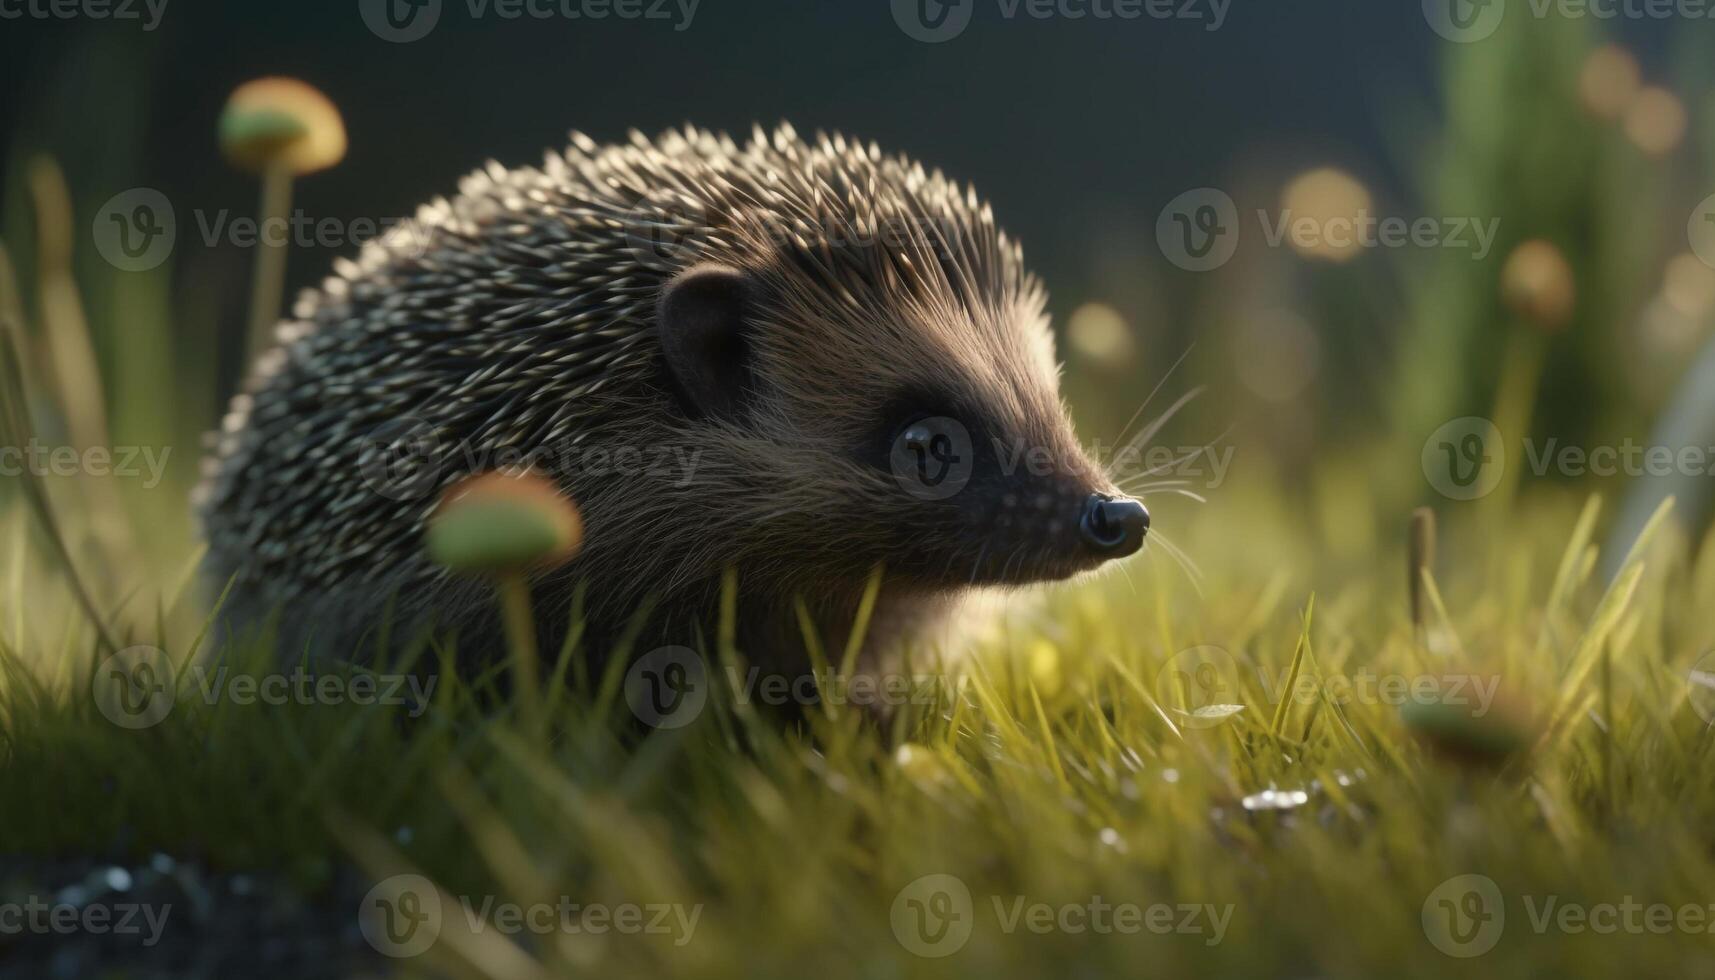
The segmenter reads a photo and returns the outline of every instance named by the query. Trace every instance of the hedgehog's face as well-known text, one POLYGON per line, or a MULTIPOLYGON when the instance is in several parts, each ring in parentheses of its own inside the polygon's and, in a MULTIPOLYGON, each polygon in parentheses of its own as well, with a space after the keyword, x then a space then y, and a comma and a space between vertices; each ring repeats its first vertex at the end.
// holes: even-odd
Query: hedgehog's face
POLYGON ((756 539, 751 550, 792 566, 806 579, 858 580, 879 563, 893 577, 937 589, 973 584, 1021 583, 1068 577, 1140 549, 1150 522, 1143 505, 1122 495, 1078 445, 1059 398, 1051 341, 1037 303, 1024 301, 977 317, 951 306, 902 308, 897 301, 818 305, 814 294, 782 297, 763 277, 706 265, 681 274, 663 296, 659 321, 664 359, 694 425, 720 435, 702 441, 724 455, 714 466, 758 487, 757 519, 735 533, 756 539))
POLYGON ((871 501, 871 519, 892 529, 890 567, 933 585, 1021 583, 1066 577, 1138 551, 1144 541, 1150 517, 1141 503, 1119 494, 1069 438, 1070 430, 1056 402, 1044 417, 1014 415, 970 388, 967 379, 948 377, 910 381, 875 411, 876 424, 856 451, 859 462, 882 472, 890 483, 885 497, 871 501))

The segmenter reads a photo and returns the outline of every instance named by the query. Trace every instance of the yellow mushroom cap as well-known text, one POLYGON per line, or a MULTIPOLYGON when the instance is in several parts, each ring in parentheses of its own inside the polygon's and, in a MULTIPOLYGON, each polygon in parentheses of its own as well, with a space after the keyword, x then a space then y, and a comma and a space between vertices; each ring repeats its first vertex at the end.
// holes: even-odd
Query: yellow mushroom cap
POLYGON ((1533 239, 1522 243, 1509 255, 1502 269, 1502 291, 1504 300, 1513 311, 1546 330, 1559 329, 1570 317, 1574 308, 1575 290, 1573 273, 1569 264, 1559 249, 1545 240, 1533 239))
POLYGON ((343 157, 347 146, 346 130, 338 109, 322 92, 301 81, 283 77, 264 77, 238 86, 229 98, 219 121, 221 149, 233 164, 256 173, 281 165, 294 175, 304 175, 336 165, 343 157))

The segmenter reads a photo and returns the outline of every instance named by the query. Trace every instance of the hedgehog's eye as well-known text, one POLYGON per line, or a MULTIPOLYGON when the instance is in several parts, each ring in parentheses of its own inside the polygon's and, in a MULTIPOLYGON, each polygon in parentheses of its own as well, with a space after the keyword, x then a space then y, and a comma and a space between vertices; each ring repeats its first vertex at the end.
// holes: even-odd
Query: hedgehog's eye
POLYGON ((957 418, 947 415, 936 415, 916 419, 905 426, 895 439, 890 455, 896 468, 902 460, 920 468, 931 462, 952 466, 969 466, 974 454, 974 446, 969 429, 957 418))
POLYGON ((932 449, 938 438, 935 429, 923 421, 919 421, 908 426, 900 437, 907 451, 916 454, 927 453, 932 449))
POLYGON ((975 464, 975 453, 969 430, 957 418, 938 415, 915 419, 899 430, 888 452, 888 466, 899 485, 914 497, 927 500, 942 500, 958 492, 970 478, 975 464))
POLYGON ((899 471, 901 467, 935 469, 943 465, 968 466, 974 458, 974 450, 979 431, 973 415, 962 406, 959 399, 927 387, 909 386, 898 391, 878 407, 875 426, 864 438, 859 455, 880 469, 899 471))

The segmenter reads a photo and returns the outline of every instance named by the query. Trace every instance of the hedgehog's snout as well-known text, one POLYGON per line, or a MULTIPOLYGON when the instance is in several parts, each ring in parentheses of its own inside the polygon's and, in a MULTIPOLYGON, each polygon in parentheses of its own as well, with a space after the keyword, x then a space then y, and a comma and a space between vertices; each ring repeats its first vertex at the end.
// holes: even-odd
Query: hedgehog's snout
POLYGON ((1080 521, 1080 531, 1086 547, 1105 558, 1119 558, 1133 554, 1141 548, 1150 525, 1150 514, 1140 501, 1127 497, 1116 497, 1095 492, 1086 499, 1080 521))
POLYGON ((997 510, 979 509, 978 518, 988 527, 974 580, 1018 583, 1062 579, 1140 551, 1150 527, 1150 515, 1142 502, 1123 495, 1090 490, 1081 477, 1064 475, 1045 486, 1011 488, 999 496, 997 510))

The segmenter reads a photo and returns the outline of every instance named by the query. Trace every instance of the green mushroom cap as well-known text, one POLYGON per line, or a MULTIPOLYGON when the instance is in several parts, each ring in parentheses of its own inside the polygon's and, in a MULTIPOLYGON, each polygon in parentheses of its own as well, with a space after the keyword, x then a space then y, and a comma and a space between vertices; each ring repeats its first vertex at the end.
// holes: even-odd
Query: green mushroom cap
POLYGON ((546 480, 535 475, 513 476, 488 473, 455 486, 438 508, 427 529, 426 546, 431 559, 449 568, 467 572, 496 573, 560 564, 573 556, 582 542, 582 526, 576 508, 546 480))
POLYGON ((1407 701, 1400 709, 1401 719, 1410 731, 1433 750, 1460 761, 1479 763, 1499 764, 1524 751, 1531 744, 1527 730, 1509 710, 1494 705, 1489 712, 1479 712, 1474 706, 1438 702, 1407 701))

